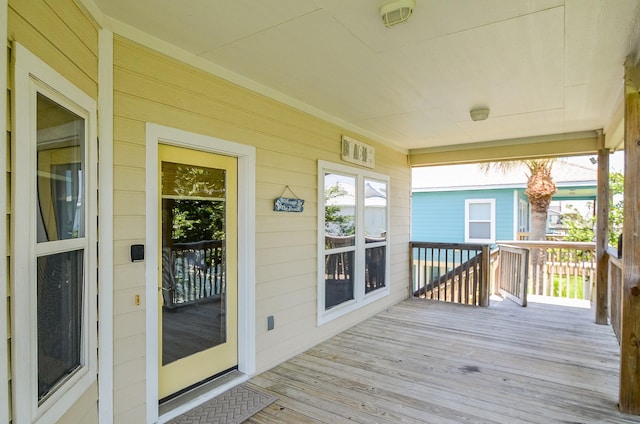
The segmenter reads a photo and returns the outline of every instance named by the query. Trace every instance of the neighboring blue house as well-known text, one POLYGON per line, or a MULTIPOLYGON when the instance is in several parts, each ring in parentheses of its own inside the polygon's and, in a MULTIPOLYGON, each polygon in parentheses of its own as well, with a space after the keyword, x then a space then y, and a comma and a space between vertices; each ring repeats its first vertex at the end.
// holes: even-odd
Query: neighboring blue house
MULTIPOLYGON (((530 228, 530 207, 525 191, 528 171, 523 166, 505 174, 493 171, 489 173, 483 172, 477 164, 461 165, 414 168, 412 184, 412 241, 421 241, 463 243, 493 243, 497 240, 513 240, 518 238, 519 233, 527 233, 530 228)), ((553 165, 552 175, 558 189, 550 208, 550 231, 558 227, 558 216, 570 202, 579 210, 589 201, 592 207, 596 199, 597 175, 596 169, 560 160, 553 165)))

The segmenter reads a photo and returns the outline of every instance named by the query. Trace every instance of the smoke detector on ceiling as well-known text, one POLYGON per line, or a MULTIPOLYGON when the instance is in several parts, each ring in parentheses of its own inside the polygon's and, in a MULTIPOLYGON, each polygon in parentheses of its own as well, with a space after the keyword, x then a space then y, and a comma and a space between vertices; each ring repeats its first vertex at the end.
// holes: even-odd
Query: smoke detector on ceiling
POLYGON ((385 26, 385 27, 389 28, 397 24, 405 22, 409 19, 415 7, 415 0, 397 0, 384 5, 380 9, 380 15, 385 26))
POLYGON ((480 121, 485 120, 488 118, 489 114, 490 111, 488 107, 480 107, 478 108, 474 108, 470 110, 470 116, 473 121, 480 121))

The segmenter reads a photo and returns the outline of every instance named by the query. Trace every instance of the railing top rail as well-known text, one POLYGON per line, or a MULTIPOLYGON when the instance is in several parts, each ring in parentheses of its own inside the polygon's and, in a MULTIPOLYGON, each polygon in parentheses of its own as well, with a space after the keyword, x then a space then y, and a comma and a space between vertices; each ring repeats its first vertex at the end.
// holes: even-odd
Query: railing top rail
POLYGON ((499 244, 499 249, 496 250, 500 251, 521 252, 527 252, 530 250, 526 247, 513 245, 514 244, 499 244))
POLYGON ((517 247, 538 248, 563 248, 585 250, 595 250, 596 245, 595 242, 578 242, 556 241, 514 240, 505 240, 503 241, 497 241, 496 244, 501 245, 509 245, 517 247))
POLYGON ((201 240, 203 241, 189 242, 184 242, 174 243, 172 247, 179 247, 189 249, 200 249, 211 246, 222 246, 224 241, 225 240, 201 240))
POLYGON ((410 241, 410 247, 430 247, 448 249, 476 250, 481 250, 489 245, 474 243, 458 243, 436 242, 410 241))

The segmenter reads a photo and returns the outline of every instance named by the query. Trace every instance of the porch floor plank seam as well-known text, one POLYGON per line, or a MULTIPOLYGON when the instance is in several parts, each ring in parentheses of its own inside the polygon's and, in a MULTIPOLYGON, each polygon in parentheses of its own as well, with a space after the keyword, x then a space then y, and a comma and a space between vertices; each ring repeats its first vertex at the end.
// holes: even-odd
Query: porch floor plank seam
POLYGON ((509 301, 495 302, 488 309, 413 299, 409 299, 377 315, 252 379, 249 383, 278 397, 277 401, 248 420, 248 424, 292 423, 518 423, 640 423, 640 417, 620 413, 617 407, 619 376, 619 347, 611 327, 595 324, 594 313, 588 309, 531 302, 524 309, 509 301))

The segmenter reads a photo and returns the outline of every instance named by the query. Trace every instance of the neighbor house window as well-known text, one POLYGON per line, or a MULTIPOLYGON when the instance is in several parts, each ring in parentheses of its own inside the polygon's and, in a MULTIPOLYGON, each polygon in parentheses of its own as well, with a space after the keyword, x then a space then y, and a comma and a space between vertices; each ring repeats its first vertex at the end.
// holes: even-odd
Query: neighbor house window
POLYGON ((13 315, 15 347, 15 369, 16 407, 13 413, 17 422, 55 422, 96 380, 96 241, 96 177, 95 140, 96 102, 17 44, 14 97, 16 121, 14 137, 15 161, 12 165, 14 238, 12 256, 14 275, 13 315))
POLYGON ((523 233, 528 233, 530 228, 529 223, 529 205, 524 199, 519 199, 518 204, 518 232, 523 233))
POLYGON ((359 169, 320 161, 319 166, 319 187, 321 187, 319 199, 319 248, 320 268, 318 298, 319 322, 322 323, 355 309, 388 293, 388 263, 389 259, 388 238, 388 223, 389 213, 388 192, 389 178, 359 169))
POLYGON ((467 199, 465 202, 465 242, 472 243, 491 243, 495 242, 495 199, 467 199))

